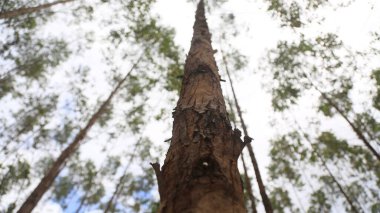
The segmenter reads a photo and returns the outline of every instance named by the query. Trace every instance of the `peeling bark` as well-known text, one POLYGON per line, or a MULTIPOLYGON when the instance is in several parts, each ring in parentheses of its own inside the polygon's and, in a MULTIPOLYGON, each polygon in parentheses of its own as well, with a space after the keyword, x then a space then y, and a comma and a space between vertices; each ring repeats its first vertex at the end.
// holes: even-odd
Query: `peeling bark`
POLYGON ((186 61, 181 92, 177 105, 173 112, 174 122, 171 144, 161 171, 158 163, 152 164, 156 174, 161 198, 159 212, 177 213, 196 212, 233 212, 237 213, 245 212, 242 184, 237 166, 237 160, 243 148, 250 140, 241 141, 241 133, 238 129, 233 130, 229 121, 220 84, 220 79, 211 44, 211 38, 206 21, 203 0, 198 5, 194 27, 194 32, 190 50, 186 61))

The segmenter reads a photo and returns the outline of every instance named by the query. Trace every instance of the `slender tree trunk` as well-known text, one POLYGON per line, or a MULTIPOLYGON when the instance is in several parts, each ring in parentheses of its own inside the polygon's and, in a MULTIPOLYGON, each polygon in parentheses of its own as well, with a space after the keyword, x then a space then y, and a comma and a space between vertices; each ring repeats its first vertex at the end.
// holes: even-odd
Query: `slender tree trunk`
POLYGON ((0 19, 5 19, 14 18, 18 16, 23 15, 35 13, 41 11, 41 10, 49 8, 55 5, 62 4, 74 1, 76 0, 59 0, 53 2, 40 5, 33 7, 23 7, 9 11, 5 11, 0 13, 0 19))
POLYGON ((140 61, 142 57, 140 57, 137 62, 133 65, 131 69, 126 75, 118 84, 99 108, 92 116, 89 120, 84 128, 79 131, 79 132, 67 148, 63 150, 59 157, 57 159, 52 166, 41 180, 40 182, 27 199, 22 205, 18 211, 20 213, 28 213, 32 211, 44 194, 50 187, 70 156, 76 151, 79 146, 81 141, 84 139, 88 132, 96 122, 101 115, 106 111, 106 109, 110 104, 115 94, 116 94, 140 61))
POLYGON ((321 159, 319 152, 316 152, 321 160, 323 166, 328 173, 329 175, 333 180, 333 181, 337 186, 339 190, 345 198, 348 203, 350 206, 352 211, 356 213, 360 213, 360 212, 355 206, 353 202, 346 192, 345 191, 342 186, 332 173, 328 167, 323 159, 321 159))
POLYGON ((347 116, 329 97, 324 93, 321 91, 319 91, 324 99, 338 112, 349 125, 355 133, 357 136, 373 154, 377 159, 379 162, 380 160, 380 155, 374 148, 367 139, 362 132, 347 116))
POLYGON ((303 136, 310 145, 312 149, 312 153, 313 151, 317 156, 323 167, 328 173, 331 178, 338 188, 341 194, 343 195, 347 202, 350 206, 352 211, 356 213, 360 213, 360 211, 355 207, 354 203, 345 191, 341 184, 340 183, 336 178, 328 167, 326 162, 318 150, 310 140, 308 136, 303 131, 300 126, 300 125, 297 124, 299 130, 302 132, 303 136))
POLYGON ((108 213, 110 211, 114 212, 113 211, 111 207, 112 207, 115 200, 117 200, 119 194, 124 185, 124 181, 126 177, 126 174, 130 166, 133 161, 135 156, 136 156, 136 152, 137 148, 142 140, 142 138, 141 136, 137 143, 133 152, 133 153, 128 160, 128 163, 123 172, 123 175, 120 177, 115 189, 111 197, 107 203, 107 205, 104 211, 104 213, 108 213))
MULTIPOLYGON (((249 178, 247 169, 245 161, 243 151, 241 154, 241 159, 243 164, 244 172, 245 183, 246 183, 245 187, 247 191, 249 199, 251 202, 251 208, 253 213, 257 213, 255 197, 254 198, 251 182, 249 178)), ((233 117, 232 122, 234 126, 234 128, 236 128, 235 111, 233 105, 230 99, 227 99, 228 104, 234 116, 233 117)), ((227 73, 228 69, 227 60, 226 61, 225 56, 223 50, 221 50, 223 61, 226 71, 227 73)), ((231 84, 230 83, 231 89, 234 89, 233 84, 231 84)), ((231 78, 229 78, 230 82, 231 83, 231 78)))
POLYGON ((119 178, 118 184, 117 184, 115 189, 111 197, 107 203, 107 205, 104 211, 104 213, 107 213, 111 211, 113 212, 114 211, 112 207, 115 199, 117 198, 117 194, 118 195, 120 190, 123 186, 124 185, 125 173, 119 178))
MULTIPOLYGON (((266 193, 265 186, 261 177, 261 175, 255 155, 252 147, 250 143, 248 143, 247 146, 251 159, 254 169, 261 197, 262 197, 263 203, 266 213, 272 213, 273 211, 272 205, 270 200, 266 193)), ((227 61, 224 54, 222 50, 221 49, 222 54, 222 58, 225 66, 226 71, 230 84, 234 99, 237 112, 241 122, 242 127, 244 132, 245 138, 250 138, 248 135, 247 127, 246 126, 243 118, 242 113, 234 88, 230 73, 227 65, 227 61)))
POLYGON ((362 132, 348 117, 335 103, 328 95, 319 89, 307 75, 305 72, 304 75, 308 80, 313 87, 322 95, 322 98, 326 100, 339 114, 349 125, 354 132, 357 136, 365 145, 372 153, 377 159, 379 162, 380 160, 380 155, 374 148, 367 139, 362 132))
POLYGON ((243 163, 244 173, 245 182, 247 191, 248 192, 248 196, 251 202, 251 208, 253 213, 257 213, 255 198, 253 194, 252 187, 248 174, 248 172, 245 161, 244 156, 242 151, 241 156, 241 158, 243 163))
POLYGON ((157 176, 160 198, 159 213, 165 213, 189 212, 206 213, 212 212, 237 213, 246 212, 244 201, 243 188, 237 165, 238 158, 244 146, 250 139, 243 142, 240 138, 242 133, 237 129, 233 130, 229 121, 220 84, 220 79, 211 44, 211 37, 206 20, 203 0, 201 0, 198 5, 194 27, 194 32, 190 50, 186 60, 185 69, 180 96, 173 114, 174 118, 172 140, 161 172, 159 163, 152 164, 157 176))
POLYGON ((87 198, 88 192, 86 192, 83 198, 80 203, 80 204, 77 209, 76 212, 77 213, 79 213, 83 206, 85 201, 87 198))

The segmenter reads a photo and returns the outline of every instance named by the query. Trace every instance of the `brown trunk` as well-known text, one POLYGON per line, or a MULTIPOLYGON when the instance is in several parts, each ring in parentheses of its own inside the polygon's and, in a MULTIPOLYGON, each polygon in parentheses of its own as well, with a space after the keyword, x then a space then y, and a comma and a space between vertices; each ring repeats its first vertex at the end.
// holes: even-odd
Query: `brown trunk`
MULTIPOLYGON (((261 197, 262 197, 263 203, 266 213, 272 213, 273 211, 272 205, 270 200, 266 193, 265 186, 262 180, 261 175, 255 155, 252 147, 250 143, 247 146, 251 159, 254 169, 261 197)), ((226 59, 222 51, 223 62, 224 62, 227 75, 229 79, 230 84, 234 99, 237 112, 241 122, 242 127, 244 132, 245 138, 249 138, 247 128, 245 124, 239 104, 237 98, 234 88, 232 80, 228 68, 226 59)))
POLYGON ((27 213, 31 212, 45 193, 50 187, 70 156, 76 151, 80 144, 80 143, 94 124, 95 124, 99 117, 105 112, 107 107, 109 106, 114 95, 118 92, 122 85, 127 79, 133 70, 137 65, 141 58, 140 59, 133 65, 131 69, 110 94, 100 107, 96 113, 92 115, 92 116, 84 128, 80 130, 74 139, 66 149, 62 151, 60 155, 45 175, 37 186, 22 205, 18 211, 20 213, 27 213))
POLYGON ((0 15, 0 19, 5 19, 14 18, 18 16, 23 15, 29 14, 41 11, 41 10, 46 9, 58 4, 61 4, 71 2, 76 0, 60 0, 58 1, 57 1, 40 5, 33 7, 22 7, 14 10, 1 12, 0 15))
POLYGON ((187 58, 180 96, 173 115, 174 119, 172 139, 165 161, 161 171, 158 163, 152 164, 157 176, 160 196, 159 213, 187 213, 192 212, 203 213, 215 212, 236 213, 245 212, 243 189, 237 165, 238 158, 244 146, 249 140, 243 142, 240 138, 241 134, 237 128, 233 131, 228 118, 220 84, 220 79, 211 44, 211 38, 205 16, 203 0, 198 5, 194 27, 194 32, 190 50, 187 58))

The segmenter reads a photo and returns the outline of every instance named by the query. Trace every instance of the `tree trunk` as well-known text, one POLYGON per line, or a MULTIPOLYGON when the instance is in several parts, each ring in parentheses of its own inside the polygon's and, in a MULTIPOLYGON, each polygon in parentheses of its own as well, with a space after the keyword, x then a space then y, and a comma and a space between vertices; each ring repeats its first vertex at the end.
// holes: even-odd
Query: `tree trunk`
POLYGON ((108 97, 102 104, 97 111, 90 119, 84 128, 80 130, 74 139, 66 149, 62 151, 62 152, 52 166, 41 180, 40 182, 27 199, 22 205, 18 211, 20 213, 28 213, 32 211, 45 193, 50 187, 70 156, 76 151, 79 146, 81 141, 84 139, 88 132, 96 122, 101 115, 105 112, 107 107, 110 105, 111 101, 114 96, 119 90, 123 84, 127 79, 133 70, 137 65, 141 59, 141 58, 133 65, 131 69, 126 75, 118 84, 108 97))
POLYGON ((241 154, 242 163, 243 163, 244 172, 244 176, 245 180, 246 188, 248 195, 249 198, 251 202, 251 205, 252 213, 257 213, 256 204, 255 198, 253 194, 252 187, 248 174, 248 173, 245 161, 243 154, 243 151, 241 154))
POLYGON ((340 183, 333 174, 328 167, 326 162, 318 150, 310 140, 306 133, 302 130, 301 126, 297 123, 297 128, 298 126, 299 131, 301 131, 303 136, 310 145, 312 149, 312 152, 316 154, 324 169, 326 170, 333 181, 337 186, 340 192, 344 197, 349 205, 350 205, 351 209, 354 213, 360 213, 360 211, 355 207, 354 203, 345 191, 341 184, 340 183))
POLYGON ((359 128, 358 129, 355 125, 347 116, 326 94, 321 91, 318 90, 324 99, 338 112, 349 125, 355 133, 357 136, 367 147, 377 159, 379 162, 380 160, 380 155, 370 143, 359 128))
POLYGON ((319 89, 317 85, 314 84, 312 80, 308 77, 306 73, 302 74, 307 78, 311 85, 321 94, 322 98, 326 100, 338 113, 349 125, 354 132, 357 136, 372 153, 377 159, 379 162, 380 160, 380 155, 370 143, 359 128, 355 126, 355 125, 348 117, 339 107, 340 106, 336 105, 334 101, 325 93, 319 89))
POLYGON ((172 140, 161 172, 159 163, 152 164, 157 176, 160 196, 159 213, 195 212, 202 213, 216 212, 235 213, 246 212, 242 184, 237 165, 238 158, 244 146, 250 139, 243 142, 240 138, 241 133, 238 129, 233 130, 229 121, 220 84, 220 79, 211 44, 211 37, 206 20, 203 0, 201 0, 198 5, 194 27, 194 32, 190 50, 187 58, 180 96, 173 114, 174 119, 172 140))
POLYGON ((23 15, 29 14, 41 11, 41 10, 46 9, 58 4, 61 4, 71 2, 76 0, 59 0, 57 1, 40 5, 33 7, 23 7, 9 11, 5 11, 0 13, 0 19, 5 19, 14 18, 18 16, 23 15))
POLYGON ((77 209, 76 212, 77 213, 79 213, 83 206, 86 199, 87 199, 88 193, 89 192, 86 192, 83 198, 80 203, 80 204, 77 209))
MULTIPOLYGON (((265 186, 261 177, 261 175, 255 155, 252 147, 250 143, 247 146, 255 172, 256 178, 258 184, 261 197, 262 197, 263 203, 266 213, 272 213, 273 211, 272 205, 270 200, 266 193, 265 186)), ((234 88, 232 80, 228 68, 226 59, 222 50, 222 56, 226 71, 230 84, 234 99, 236 109, 241 122, 242 127, 244 132, 245 138, 249 138, 247 128, 245 124, 239 104, 237 98, 234 88)))
POLYGON ((124 187, 125 179, 127 176, 127 172, 134 159, 135 155, 136 157, 136 152, 139 145, 142 140, 142 137, 140 137, 140 138, 135 146, 133 153, 128 160, 128 163, 125 168, 123 172, 123 174, 119 179, 119 180, 111 197, 107 203, 106 207, 105 208, 104 213, 113 212, 114 212, 113 205, 114 205, 114 201, 117 200, 122 188, 124 187))

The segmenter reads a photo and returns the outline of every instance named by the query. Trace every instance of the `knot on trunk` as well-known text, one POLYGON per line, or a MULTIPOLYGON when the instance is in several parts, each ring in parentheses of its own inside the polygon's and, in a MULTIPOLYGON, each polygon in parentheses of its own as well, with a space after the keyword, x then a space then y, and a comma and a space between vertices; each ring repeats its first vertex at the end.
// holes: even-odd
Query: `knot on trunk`
POLYGON ((201 158, 194 162, 194 164, 192 168, 191 176, 196 179, 204 177, 209 177, 208 181, 212 182, 215 179, 222 179, 223 175, 223 174, 220 167, 218 162, 210 156, 206 156, 201 158))

